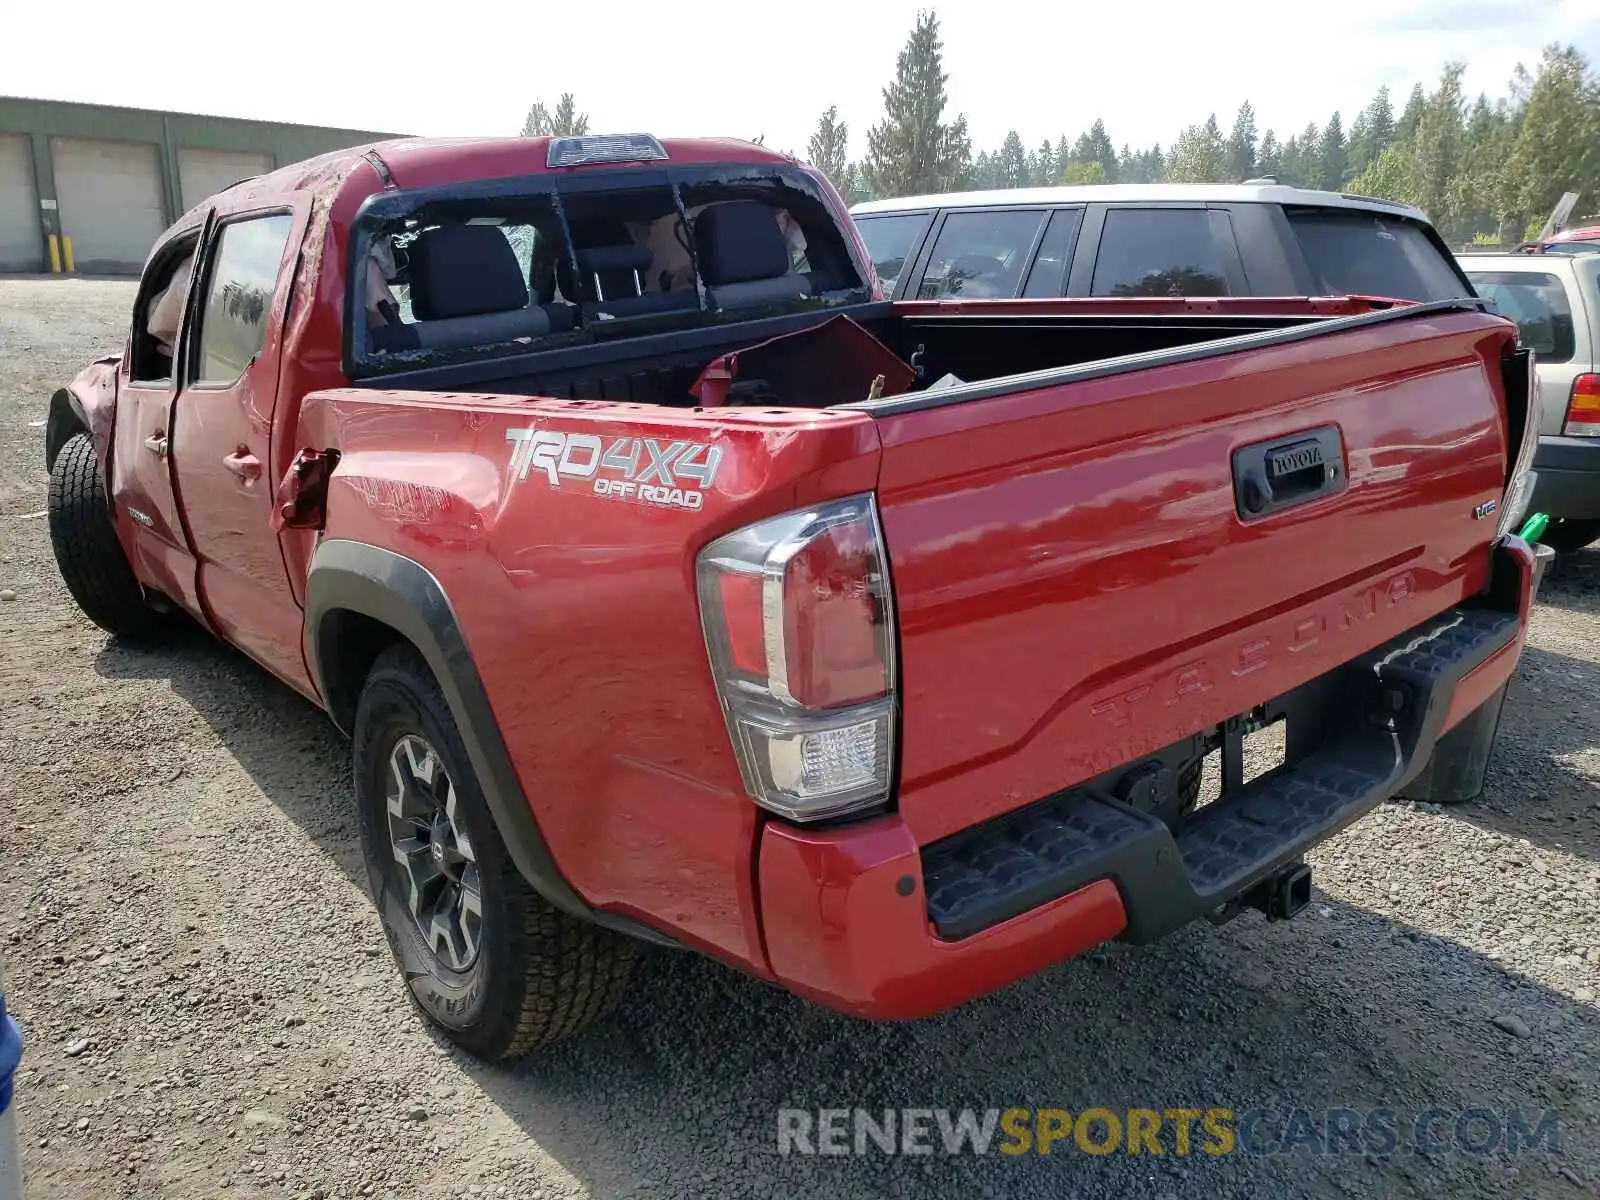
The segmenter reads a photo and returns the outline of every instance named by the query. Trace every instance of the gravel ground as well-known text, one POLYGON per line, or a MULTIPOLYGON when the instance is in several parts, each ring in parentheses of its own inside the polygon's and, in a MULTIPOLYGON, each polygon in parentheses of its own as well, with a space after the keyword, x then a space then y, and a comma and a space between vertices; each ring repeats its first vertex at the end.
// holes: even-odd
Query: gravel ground
POLYGON ((412 1015, 362 889, 346 747, 319 713, 242 658, 196 635, 155 653, 114 646, 74 610, 55 572, 45 528, 41 438, 48 394, 94 353, 120 344, 133 288, 123 282, 0 280, 0 586, 17 594, 0 605, 0 935, 12 1004, 30 1040, 17 1092, 29 1197, 684 1196, 1594 1196, 1600 1193, 1600 1010, 1600 709, 1600 552, 1564 560, 1546 584, 1483 799, 1446 813, 1390 804, 1313 856, 1319 894, 1299 920, 1270 926, 1251 913, 1224 928, 1193 927, 1152 948, 1109 947, 937 1019, 890 1027, 853 1022, 687 955, 655 954, 624 1011, 602 1028, 514 1072, 488 1069, 449 1050, 412 1015), (1428 1108, 1556 1111, 1560 1149, 1501 1154, 1082 1155, 1067 1142, 1049 1156, 780 1158, 775 1136, 778 1107, 1001 1107, 1386 1108, 1405 1118, 1428 1108))

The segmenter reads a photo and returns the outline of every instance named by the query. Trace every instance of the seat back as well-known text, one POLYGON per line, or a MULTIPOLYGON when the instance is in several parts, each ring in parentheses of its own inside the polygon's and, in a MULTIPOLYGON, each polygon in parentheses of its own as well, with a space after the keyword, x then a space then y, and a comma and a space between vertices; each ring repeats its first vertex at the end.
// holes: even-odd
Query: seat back
POLYGON ((571 317, 552 308, 530 307, 528 287, 515 251, 503 233, 492 225, 446 225, 422 231, 409 248, 410 303, 416 321, 410 328, 420 349, 450 349, 537 337, 572 324, 571 317))
POLYGON ((701 275, 706 284, 708 300, 719 309, 779 301, 811 295, 812 285, 809 276, 791 272, 788 244, 778 224, 775 210, 759 202, 741 200, 712 204, 699 213, 693 225, 701 275))

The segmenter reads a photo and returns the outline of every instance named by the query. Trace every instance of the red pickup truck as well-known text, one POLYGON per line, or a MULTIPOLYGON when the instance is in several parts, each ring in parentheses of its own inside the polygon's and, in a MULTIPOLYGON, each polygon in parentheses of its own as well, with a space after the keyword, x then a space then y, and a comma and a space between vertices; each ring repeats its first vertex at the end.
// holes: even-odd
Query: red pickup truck
POLYGON ((324 708, 354 742, 355 797, 374 899, 415 1002, 458 1043, 491 1060, 517 1055, 582 1027, 621 995, 641 940, 696 950, 833 1007, 875 1019, 928 1015, 1112 938, 1145 943, 1201 916, 1293 915, 1311 891, 1303 853, 1396 793, 1453 801, 1477 793, 1537 583, 1537 556, 1515 535, 1540 406, 1529 353, 1470 295, 899 303, 886 303, 840 198, 816 171, 747 143, 622 137, 382 143, 291 166, 220 192, 167 231, 147 261, 124 354, 95 362, 52 398, 46 432, 51 533, 63 578, 86 614, 116 635, 156 636, 180 610, 324 708), (1282 722, 1282 763, 1246 781, 1244 739, 1282 722), (1200 797, 1205 758, 1220 758, 1221 795, 1200 797))

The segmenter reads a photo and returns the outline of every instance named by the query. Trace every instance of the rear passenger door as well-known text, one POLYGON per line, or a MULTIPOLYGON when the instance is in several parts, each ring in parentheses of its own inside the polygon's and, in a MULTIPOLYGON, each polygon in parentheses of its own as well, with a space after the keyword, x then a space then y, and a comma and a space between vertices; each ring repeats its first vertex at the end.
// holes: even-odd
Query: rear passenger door
POLYGON ((1168 204, 1116 205, 1098 204, 1088 206, 1068 280, 1067 295, 1085 297, 1204 297, 1250 295, 1251 290, 1242 265, 1229 212, 1199 204, 1168 204))
POLYGON ((311 690, 302 655, 300 611, 291 592, 277 534, 269 525, 276 483, 288 466, 271 460, 281 341, 308 204, 218 215, 193 277, 184 385, 176 401, 170 440, 172 468, 197 561, 200 595, 213 624, 225 638, 304 691, 311 690))

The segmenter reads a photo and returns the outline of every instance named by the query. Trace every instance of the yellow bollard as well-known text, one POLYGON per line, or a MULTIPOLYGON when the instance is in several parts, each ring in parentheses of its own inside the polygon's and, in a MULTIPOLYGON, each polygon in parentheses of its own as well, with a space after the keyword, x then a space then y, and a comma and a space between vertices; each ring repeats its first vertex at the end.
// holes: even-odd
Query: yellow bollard
POLYGON ((66 273, 75 273, 75 261, 71 237, 63 234, 61 239, 65 269, 66 273))
POLYGON ((48 237, 48 253, 51 273, 61 274, 61 263, 58 236, 52 233, 48 237))

